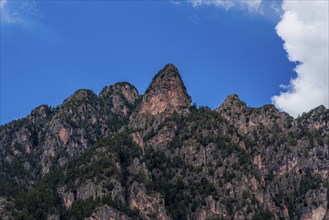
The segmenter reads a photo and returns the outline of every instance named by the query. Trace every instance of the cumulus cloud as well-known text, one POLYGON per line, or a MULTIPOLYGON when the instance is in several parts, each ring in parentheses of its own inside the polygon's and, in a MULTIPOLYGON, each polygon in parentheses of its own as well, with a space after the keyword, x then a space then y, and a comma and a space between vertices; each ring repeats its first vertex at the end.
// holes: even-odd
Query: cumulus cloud
POLYGON ((282 16, 281 21, 277 24, 276 29, 277 34, 281 37, 284 42, 284 48, 287 52, 289 61, 298 63, 295 70, 298 76, 290 81, 289 85, 281 86, 286 91, 272 97, 272 101, 275 106, 295 117, 304 112, 306 112, 320 105, 324 105, 328 108, 329 101, 328 88, 329 86, 328 73, 328 1, 292 1, 284 0, 282 6, 284 12, 282 16))
POLYGON ((256 11, 260 8, 262 1, 263 0, 234 0, 236 1, 228 0, 190 0, 190 2, 194 8, 195 7, 202 6, 202 5, 209 6, 213 6, 220 7, 225 9, 229 9, 233 7, 238 7, 247 9, 251 11, 256 11))

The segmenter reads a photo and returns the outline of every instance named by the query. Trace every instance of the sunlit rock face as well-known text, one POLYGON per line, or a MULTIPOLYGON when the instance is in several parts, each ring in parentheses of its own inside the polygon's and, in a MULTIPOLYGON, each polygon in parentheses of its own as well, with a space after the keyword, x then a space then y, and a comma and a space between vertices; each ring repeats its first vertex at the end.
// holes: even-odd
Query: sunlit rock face
POLYGON ((162 122, 167 118, 171 116, 175 112, 182 114, 187 114, 191 105, 191 99, 187 92, 184 84, 179 73, 177 68, 173 64, 168 64, 161 70, 155 75, 149 87, 145 93, 139 105, 135 111, 131 116, 131 119, 129 125, 131 128, 136 129, 148 127, 153 127, 162 122))

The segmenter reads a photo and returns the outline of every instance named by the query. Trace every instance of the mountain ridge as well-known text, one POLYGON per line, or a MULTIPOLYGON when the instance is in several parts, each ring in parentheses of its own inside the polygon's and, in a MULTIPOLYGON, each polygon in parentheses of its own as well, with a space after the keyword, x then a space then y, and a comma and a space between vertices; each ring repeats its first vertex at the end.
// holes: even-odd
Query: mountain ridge
POLYGON ((282 218, 295 219, 328 219, 329 193, 329 155, 328 151, 329 139, 328 117, 329 111, 322 105, 295 119, 284 112, 280 112, 272 105, 265 105, 260 108, 250 108, 234 94, 227 97, 223 103, 213 110, 193 105, 177 68, 173 64, 168 64, 156 74, 144 95, 140 95, 134 86, 126 82, 117 83, 106 87, 97 95, 90 90, 81 89, 77 91, 55 109, 43 104, 36 108, 25 118, 0 126, 0 216, 4 219, 151 219, 278 219, 282 218))
MULTIPOLYGON (((169 70, 169 71, 173 71, 175 72, 182 83, 182 86, 183 90, 191 101, 191 97, 187 94, 187 90, 180 75, 176 66, 172 64, 166 64, 163 69, 162 69, 153 77, 151 82, 147 89, 145 90, 144 94, 139 94, 139 92, 135 86, 126 81, 118 82, 108 86, 106 86, 100 91, 98 95, 93 91, 89 89, 79 89, 72 94, 72 95, 65 99, 64 99, 63 103, 59 104, 58 106, 62 105, 63 104, 71 98, 77 93, 83 91, 85 91, 91 94, 98 96, 102 96, 105 90, 111 87, 127 85, 131 87, 141 96, 143 96, 148 93, 153 82, 162 74, 169 70)), ((238 101, 244 105, 246 108, 247 106, 246 102, 242 101, 239 96, 240 95, 236 94, 232 93, 232 94, 227 95, 224 101, 212 110, 214 110, 219 109, 221 105, 222 105, 228 100, 234 100, 238 101)), ((9 122, 2 125, 0 125, 0 127, 10 123, 14 121, 17 121, 25 118, 30 116, 34 110, 38 109, 40 107, 44 106, 48 108, 55 108, 57 107, 52 107, 47 104, 41 104, 33 109, 30 114, 24 117, 17 119, 15 119, 9 122)), ((319 106, 312 109, 307 112, 305 112, 301 115, 299 117, 310 112, 315 110, 316 109, 323 109, 327 110, 327 108, 323 105, 319 105, 319 106)), ((266 106, 272 106, 278 111, 274 105, 272 104, 264 104, 263 106, 257 107, 252 107, 248 106, 248 108, 258 109, 262 108, 266 106)), ((287 112, 281 112, 287 114, 290 116, 287 112)))

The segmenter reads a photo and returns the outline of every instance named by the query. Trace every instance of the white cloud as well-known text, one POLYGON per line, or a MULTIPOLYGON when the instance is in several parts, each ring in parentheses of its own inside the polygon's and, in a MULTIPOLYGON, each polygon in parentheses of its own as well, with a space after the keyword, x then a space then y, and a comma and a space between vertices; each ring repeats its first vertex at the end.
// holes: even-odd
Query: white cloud
POLYGON ((289 85, 280 88, 286 88, 287 92, 282 92, 278 95, 272 97, 272 102, 280 109, 295 117, 304 112, 306 112, 322 104, 328 108, 329 103, 329 93, 328 88, 329 86, 328 73, 328 1, 298 1, 284 0, 282 7, 284 13, 281 20, 276 27, 277 34, 281 37, 284 42, 284 48, 288 54, 288 59, 293 62, 299 62, 295 69, 297 77, 291 80, 289 85))
POLYGON ((233 7, 238 7, 247 9, 251 11, 258 11, 261 5, 262 1, 263 0, 234 0, 236 1, 228 0, 190 0, 189 2, 191 3, 193 7, 204 6, 214 6, 226 9, 229 9, 233 7))

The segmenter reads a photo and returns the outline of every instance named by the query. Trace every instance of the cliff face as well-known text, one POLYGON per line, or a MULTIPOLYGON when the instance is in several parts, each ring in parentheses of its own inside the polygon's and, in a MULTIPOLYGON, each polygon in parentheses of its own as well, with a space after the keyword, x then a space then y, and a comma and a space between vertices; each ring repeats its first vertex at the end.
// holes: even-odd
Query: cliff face
POLYGON ((172 64, 168 64, 161 70, 154 77, 149 87, 145 93, 139 105, 130 118, 129 127, 135 129, 144 129, 147 127, 155 127, 175 112, 182 114, 185 114, 189 112, 189 108, 191 105, 191 97, 187 94, 185 86, 182 80, 177 68, 172 64))
POLYGON ((177 113, 187 112, 191 104, 191 99, 187 93, 183 82, 176 67, 171 64, 168 64, 155 76, 151 84, 142 99, 142 101, 135 114, 142 114, 157 115, 163 113, 171 114, 175 111, 179 112, 177 113))
POLYGON ((129 115, 135 107, 139 99, 137 90, 128 83, 121 83, 105 88, 99 96, 88 90, 79 90, 63 102, 60 106, 53 108, 43 105, 34 109, 28 117, 13 122, 0 127, 0 152, 1 160, 3 164, 2 183, 8 181, 12 184, 12 178, 20 180, 15 182, 29 188, 30 185, 34 185, 37 180, 42 176, 48 173, 53 165, 62 167, 71 159, 77 157, 103 137, 115 133, 128 119, 129 115), (23 173, 16 173, 15 169, 22 168, 23 173), (106 90, 111 90, 110 95, 106 90))
POLYGON ((105 87, 98 96, 89 90, 79 90, 54 109, 44 105, 35 109, 25 118, 0 127, 0 218, 7 219, 184 219, 329 219, 329 128, 328 124, 329 110, 321 106, 295 119, 284 113, 280 112, 272 105, 266 105, 260 108, 250 108, 236 95, 231 95, 214 111, 206 107, 198 108, 193 106, 176 67, 169 64, 158 73, 143 96, 129 83, 120 83, 105 87))

